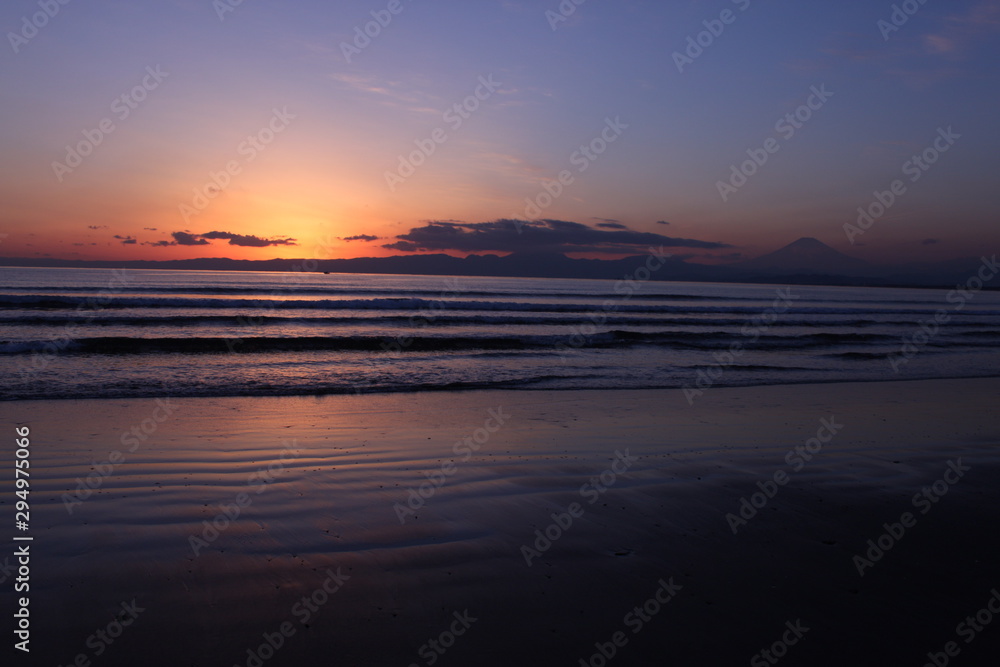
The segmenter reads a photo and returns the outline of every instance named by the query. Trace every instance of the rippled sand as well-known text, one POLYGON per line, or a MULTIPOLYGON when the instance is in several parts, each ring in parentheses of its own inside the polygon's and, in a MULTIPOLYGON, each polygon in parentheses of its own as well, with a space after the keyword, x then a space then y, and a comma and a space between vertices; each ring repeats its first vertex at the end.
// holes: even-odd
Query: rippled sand
MULTIPOLYGON (((787 664, 921 664, 955 635, 956 622, 982 608, 1000 579, 996 565, 1000 544, 1000 425, 996 420, 999 379, 712 389, 690 408, 680 391, 485 392, 278 398, 171 399, 165 406, 151 399, 0 403, 3 424, 28 423, 32 439, 31 664, 68 664, 83 653, 96 665, 257 665, 249 655, 270 637, 281 648, 262 665, 442 665, 580 665, 622 631, 610 665, 746 664, 798 619, 810 630, 788 650, 787 664), (908 510, 917 523, 861 578, 853 559, 908 510), (922 515, 911 498, 960 458, 970 470, 922 515), (780 470, 789 477, 734 536, 727 517, 780 470), (831 418, 843 427, 797 472, 785 457, 831 418), (143 609, 125 628, 113 626, 125 601, 143 609), (429 477, 444 484, 424 487, 424 505, 411 513, 406 502, 429 477), (93 494, 69 495, 90 472, 93 494), (535 529, 559 536, 545 549, 535 529), (122 632, 106 644, 96 631, 122 632)), ((997 648, 1000 626, 962 645, 962 664, 975 664, 997 648)), ((2 501, 11 510, 11 483, 4 479, 2 501)), ((14 608, 13 593, 4 585, 4 609, 14 608)))

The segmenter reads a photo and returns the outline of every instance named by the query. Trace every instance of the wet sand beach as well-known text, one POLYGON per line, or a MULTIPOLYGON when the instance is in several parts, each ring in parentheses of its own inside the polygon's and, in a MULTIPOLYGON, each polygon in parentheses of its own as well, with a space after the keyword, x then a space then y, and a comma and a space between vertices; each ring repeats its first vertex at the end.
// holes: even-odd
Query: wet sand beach
MULTIPOLYGON (((31 439, 31 664, 122 665, 630 665, 703 664, 920 665, 955 641, 954 665, 988 664, 1000 644, 1000 622, 960 633, 960 621, 986 607, 1000 581, 1000 427, 995 418, 1000 379, 714 388, 689 405, 681 391, 488 391, 310 397, 25 401, 0 404, 11 441, 16 425, 28 425, 31 439)), ((12 521, 13 486, 7 475, 0 496, 12 521)), ((15 609, 15 595, 4 586, 4 609, 15 609)))

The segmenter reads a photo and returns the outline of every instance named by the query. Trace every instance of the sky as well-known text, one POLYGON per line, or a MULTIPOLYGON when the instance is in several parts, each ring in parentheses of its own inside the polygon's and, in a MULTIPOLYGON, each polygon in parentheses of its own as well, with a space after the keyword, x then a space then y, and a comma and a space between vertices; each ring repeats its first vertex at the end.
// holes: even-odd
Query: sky
POLYGON ((0 114, 0 256, 82 259, 329 258, 436 252, 458 255, 543 250, 590 257, 621 257, 661 246, 693 261, 716 263, 754 257, 808 235, 859 258, 882 262, 943 260, 995 252, 1000 238, 995 158, 1000 152, 1000 0, 875 2, 708 0, 371 1, 165 0, 153 4, 105 0, 9 0, 0 7, 0 114))

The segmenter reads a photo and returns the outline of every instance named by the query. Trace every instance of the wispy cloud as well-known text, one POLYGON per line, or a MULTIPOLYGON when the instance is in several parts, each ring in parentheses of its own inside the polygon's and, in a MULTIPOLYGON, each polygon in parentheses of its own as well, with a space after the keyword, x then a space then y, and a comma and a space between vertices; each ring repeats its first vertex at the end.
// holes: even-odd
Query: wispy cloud
POLYGON ((933 55, 944 55, 954 58, 962 58, 971 46, 990 35, 1000 32, 1000 0, 987 0, 973 6, 965 12, 949 15, 942 20, 937 31, 923 36, 923 43, 926 52, 933 55))
POLYGON ((948 53, 955 50, 955 41, 942 35, 924 35, 925 49, 930 53, 935 54, 948 53))
POLYGON ((536 184, 540 178, 548 178, 551 174, 551 170, 547 169, 520 156, 508 153, 494 152, 489 150, 485 150, 472 154, 471 159, 478 169, 498 175, 505 179, 518 184, 536 184))
POLYGON ((335 73, 330 75, 333 80, 349 91, 362 94, 376 103, 396 107, 400 107, 412 113, 417 113, 438 115, 442 113, 443 102, 440 98, 414 87, 409 90, 401 81, 385 81, 375 77, 341 73, 335 73))

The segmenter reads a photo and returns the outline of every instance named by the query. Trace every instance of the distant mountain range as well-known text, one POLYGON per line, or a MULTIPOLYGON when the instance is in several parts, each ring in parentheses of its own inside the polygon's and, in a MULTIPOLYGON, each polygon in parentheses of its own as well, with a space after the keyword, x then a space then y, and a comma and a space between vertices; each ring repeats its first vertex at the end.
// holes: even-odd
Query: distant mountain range
POLYGON ((851 257, 832 248, 814 238, 804 237, 776 251, 748 260, 728 265, 731 268, 743 271, 763 273, 794 274, 802 273, 813 274, 853 276, 860 275, 870 275, 873 267, 866 261, 851 257))
MULTIPOLYGON (((674 281, 886 286, 950 287, 963 283, 980 268, 981 258, 970 258, 931 263, 912 263, 897 265, 875 265, 840 252, 813 238, 802 238, 778 250, 752 259, 724 265, 702 265, 669 257, 651 276, 652 280, 674 281)), ((637 269, 646 265, 646 256, 636 256, 613 260, 574 259, 558 253, 515 253, 507 256, 475 255, 459 258, 443 254, 410 255, 390 257, 316 260, 316 272, 355 273, 599 279, 619 280, 634 276, 637 269)), ((296 271, 302 269, 304 259, 240 260, 220 258, 154 261, 148 260, 114 261, 72 260, 45 258, 0 258, 0 265, 11 267, 123 268, 144 269, 261 271, 296 271)))

